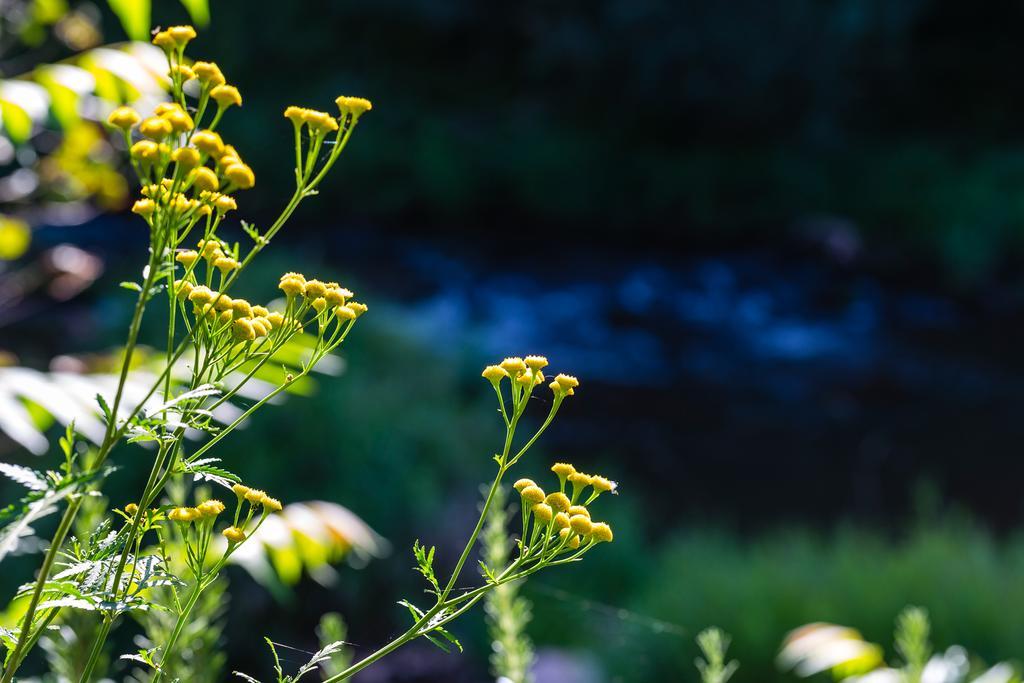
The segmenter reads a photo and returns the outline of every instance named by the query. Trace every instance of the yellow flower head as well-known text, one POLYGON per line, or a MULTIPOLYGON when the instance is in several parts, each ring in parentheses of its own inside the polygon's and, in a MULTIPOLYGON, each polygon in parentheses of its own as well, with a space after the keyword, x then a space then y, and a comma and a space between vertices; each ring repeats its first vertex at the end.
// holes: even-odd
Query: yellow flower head
POLYGON ((179 300, 183 300, 187 299, 193 288, 193 284, 187 281, 178 279, 174 282, 174 291, 176 296, 179 300))
POLYGON ((237 87, 225 84, 214 87, 210 92, 210 97, 215 100, 220 108, 226 108, 233 105, 238 106, 242 106, 242 99, 237 87))
POLYGON ((160 31, 155 34, 152 40, 153 44, 169 52, 177 47, 177 44, 174 38, 169 31, 163 30, 165 31, 160 31))
POLYGON ((167 121, 171 126, 173 132, 180 133, 191 131, 194 127, 194 122, 190 115, 179 107, 162 115, 161 118, 167 121))
POLYGON ((546 357, 537 355, 528 355, 524 360, 527 366, 534 370, 540 370, 548 365, 548 361, 546 357))
POLYGON ((219 195, 214 203, 215 206, 220 213, 225 213, 228 211, 237 209, 237 205, 233 197, 226 195, 219 195))
POLYGON ((258 338, 267 336, 272 329, 272 327, 268 320, 264 317, 256 317, 252 319, 252 324, 258 338))
POLYGON ((351 297, 352 294, 349 290, 341 288, 337 283, 328 283, 326 292, 323 295, 327 301, 332 306, 336 306, 344 304, 347 297, 351 297))
POLYGON ((303 278, 290 274, 282 278, 279 284, 279 288, 289 297, 302 296, 305 292, 305 282, 303 278))
POLYGON ((575 515, 570 518, 570 528, 576 533, 582 535, 588 535, 591 531, 593 526, 590 518, 584 515, 575 515))
POLYGON ((337 131, 339 126, 336 120, 326 112, 314 110, 305 110, 303 115, 305 121, 309 126, 311 130, 318 132, 330 132, 337 131))
POLYGON ((232 544, 236 544, 241 543, 246 540, 247 536, 243 529, 233 526, 223 529, 222 535, 232 544))
POLYGON ((133 144, 130 150, 130 155, 135 159, 147 162, 154 162, 158 160, 160 155, 160 146, 151 140, 142 140, 133 144))
POLYGON ((236 317, 252 317, 254 309, 248 301, 244 299, 239 298, 237 299, 232 299, 231 308, 236 317))
POLYGON ((580 505, 574 505, 569 508, 567 512, 570 516, 583 515, 590 518, 590 513, 587 507, 580 505))
POLYGON ((132 208, 132 212, 145 217, 151 216, 156 211, 156 205, 154 201, 148 198, 144 198, 136 201, 132 208))
POLYGON ((267 320, 271 325, 274 329, 282 327, 284 324, 284 317, 281 313, 277 312, 270 312, 266 317, 267 320))
POLYGON ((178 252, 175 256, 176 261, 183 264, 186 268, 190 267, 199 259, 199 254, 193 250, 185 250, 187 251, 178 252))
POLYGON ((483 371, 481 376, 488 380, 493 384, 496 385, 504 378, 509 376, 507 371, 501 367, 496 365, 488 365, 483 371))
POLYGON ((250 488, 240 483, 234 483, 231 488, 238 498, 241 499, 249 492, 250 488))
POLYGON ((601 476, 593 476, 591 480, 591 485, 597 493, 610 492, 614 492, 617 488, 617 483, 601 476))
MULTIPOLYGON (((318 297, 312 301, 312 306, 318 313, 322 313, 327 307, 327 303, 326 299, 322 297, 318 297)), ((307 292, 308 290, 308 284, 307 286, 307 292)))
POLYGON ((222 274, 226 274, 231 271, 239 268, 240 266, 239 262, 233 258, 224 256, 214 260, 213 264, 222 274))
POLYGON ((305 294, 308 299, 314 299, 322 297, 326 291, 326 285, 322 282, 316 279, 306 281, 305 294))
POLYGON ((563 492, 557 492, 549 494, 544 501, 553 507, 552 508, 562 512, 567 511, 571 505, 569 498, 563 492))
POLYGON ((216 63, 200 61, 193 64, 192 69, 196 76, 204 85, 215 86, 223 85, 227 80, 216 63))
POLYGON ((133 516, 137 513, 138 509, 138 505, 134 503, 130 503, 125 506, 124 510, 127 515, 133 516))
POLYGON ((578 549, 580 545, 580 537, 572 532, 571 529, 566 528, 559 531, 560 540, 569 537, 569 540, 565 542, 566 547, 573 549, 578 549))
POLYGON ((255 177, 251 168, 244 164, 238 163, 234 163, 227 166, 224 171, 226 178, 242 189, 249 189, 253 187, 255 183, 255 177))
POLYGON ((552 510, 551 506, 545 503, 539 503, 534 505, 533 505, 531 509, 538 522, 546 525, 551 522, 555 512, 552 510))
POLYGON ((536 486, 535 482, 531 479, 523 478, 518 480, 514 483, 513 488, 518 492, 522 492, 522 490, 528 487, 532 486, 536 486))
POLYGON ((266 493, 264 491, 256 489, 249 489, 244 495, 245 499, 252 504, 257 504, 261 502, 264 497, 266 497, 266 493))
POLYGON ((597 542, 613 542, 613 533, 611 528, 608 524, 601 522, 593 524, 590 533, 590 537, 597 542))
POLYGON ((222 254, 222 247, 220 243, 214 240, 200 240, 198 244, 201 253, 204 258, 211 259, 215 258, 218 254, 222 254))
POLYGON ((576 468, 572 464, 566 463, 555 463, 550 470, 558 476, 563 485, 567 478, 576 472, 576 468))
POLYGON ((175 42, 178 47, 183 47, 197 35, 195 30, 192 26, 186 25, 181 26, 174 26, 167 29, 167 32, 175 42))
POLYGON ((347 321, 356 319, 356 313, 347 305, 336 306, 335 311, 334 311, 337 318, 342 321, 347 321))
POLYGON ((194 72, 188 65, 180 64, 175 64, 169 69, 169 74, 172 78, 176 75, 180 76, 180 81, 184 83, 197 77, 194 72))
POLYGON ((265 510, 272 512, 280 511, 284 508, 278 499, 264 495, 260 501, 265 510))
POLYGON ((120 106, 113 110, 107 120, 108 124, 126 131, 141 121, 141 116, 133 108, 126 106, 120 106))
POLYGON ((288 106, 284 112, 284 117, 290 119, 296 126, 300 126, 305 123, 305 109, 295 106, 288 106))
POLYGON ((535 485, 524 487, 519 492, 521 497, 524 502, 530 505, 532 505, 543 502, 545 498, 545 493, 541 488, 535 485))
POLYGON ((193 287, 188 297, 190 301, 198 305, 202 305, 211 303, 216 295, 212 290, 204 285, 193 287))
POLYGON ((592 481, 592 477, 590 475, 580 472, 576 472, 568 476, 568 481, 572 483, 576 487, 584 488, 591 485, 592 481))
POLYGON ((200 167, 194 169, 191 174, 192 183, 194 188, 198 191, 216 191, 219 187, 219 181, 215 172, 211 169, 207 167, 200 167))
POLYGON ((570 391, 579 386, 579 382, 576 377, 564 374, 558 374, 554 380, 564 391, 570 391))
POLYGON ((223 310, 217 317, 217 322, 221 325, 226 325, 230 323, 234 318, 231 311, 227 310, 223 310))
POLYGON ((234 321, 232 328, 232 334, 234 338, 240 341, 253 341, 256 337, 255 331, 250 320, 243 318, 234 321))
POLYGON ((204 502, 197 506, 198 510, 203 517, 215 517, 220 514, 225 510, 225 505, 219 500, 212 499, 204 502))
POLYGON ((194 134, 191 139, 193 145, 202 152, 215 156, 219 155, 223 151, 224 145, 220 135, 213 131, 203 130, 194 134))
POLYGON ((153 140, 162 140, 172 133, 173 128, 171 122, 162 117, 155 116, 144 119, 139 125, 139 132, 144 136, 153 140))
POLYGON ((355 312, 357 318, 366 313, 368 309, 367 305, 360 302, 351 301, 346 305, 350 308, 355 312))
POLYGON ((506 371, 513 378, 526 371, 527 367, 523 359, 518 357, 507 357, 500 363, 500 367, 506 371))
POLYGON ((196 167, 200 164, 200 157, 199 153, 196 149, 189 147, 182 147, 172 151, 171 158, 177 165, 186 170, 190 170, 196 167))
POLYGON ((335 101, 343 117, 346 113, 351 113, 354 119, 358 119, 363 113, 372 110, 372 103, 367 99, 356 97, 339 96, 335 101))
POLYGON ((531 370, 526 370, 523 374, 519 375, 515 380, 516 383, 526 388, 532 387, 535 383, 533 373, 531 370))
POLYGON ((570 527, 570 518, 568 514, 564 512, 558 512, 554 517, 554 527, 557 529, 564 529, 570 527))

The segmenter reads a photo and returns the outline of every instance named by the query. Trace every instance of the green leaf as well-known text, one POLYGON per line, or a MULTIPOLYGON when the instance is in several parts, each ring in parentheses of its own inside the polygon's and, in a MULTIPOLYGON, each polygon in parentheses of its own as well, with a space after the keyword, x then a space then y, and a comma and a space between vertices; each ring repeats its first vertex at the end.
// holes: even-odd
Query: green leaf
POLYGON ((119 286, 122 288, 133 291, 140 292, 142 291, 142 287, 138 283, 127 281, 122 281, 119 286))
POLYGON ((75 91, 60 83, 46 70, 41 70, 35 80, 45 87, 50 97, 50 105, 51 111, 58 124, 64 129, 70 128, 80 121, 78 108, 79 104, 79 95, 75 91))
POLYGON ((8 101, 0 101, 0 116, 2 116, 3 127, 12 141, 16 144, 24 143, 31 136, 32 128, 32 122, 30 117, 26 111, 20 107, 8 101))
POLYGON ((206 27, 210 19, 210 13, 208 0, 181 0, 183 6, 185 7, 194 23, 202 27, 206 27))
POLYGON ((151 0, 109 0, 109 5, 120 21, 127 35, 134 40, 144 41, 148 40, 151 23, 151 0))

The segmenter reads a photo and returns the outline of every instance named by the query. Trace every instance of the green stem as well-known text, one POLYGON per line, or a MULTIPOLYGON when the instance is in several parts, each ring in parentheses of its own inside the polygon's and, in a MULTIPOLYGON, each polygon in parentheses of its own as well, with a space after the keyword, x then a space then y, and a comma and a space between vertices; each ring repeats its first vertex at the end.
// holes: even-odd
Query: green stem
POLYGON ((26 648, 30 639, 33 619, 37 608, 41 600, 45 584, 60 548, 67 534, 82 503, 82 497, 78 496, 71 501, 64 513, 45 556, 24 618, 21 631, 14 651, 11 656, 9 665, 5 671, 1 683, 10 683, 17 669, 27 652, 26 648))
POLYGON ((202 577, 198 577, 196 585, 188 600, 179 614, 173 630, 164 647, 157 670, 151 683, 159 683, 164 672, 164 666, 169 662, 171 654, 182 631, 188 619, 204 588, 202 577))
POLYGON ((90 651, 89 657, 78 683, 88 683, 91 679, 93 671, 98 660, 104 643, 112 625, 112 618, 104 617, 90 651))

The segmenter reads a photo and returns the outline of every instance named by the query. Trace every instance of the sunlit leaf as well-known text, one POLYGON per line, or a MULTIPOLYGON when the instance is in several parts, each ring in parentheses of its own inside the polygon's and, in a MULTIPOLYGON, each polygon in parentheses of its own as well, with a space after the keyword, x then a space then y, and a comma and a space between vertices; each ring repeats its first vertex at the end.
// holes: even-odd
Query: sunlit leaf
POLYGON ((0 100, 0 116, 2 116, 3 129, 13 143, 19 144, 25 142, 31 136, 32 128, 32 121, 29 115, 23 108, 8 101, 0 100))
POLYGON ((208 26, 210 15, 208 0, 181 0, 183 6, 185 7, 194 23, 202 27, 208 26))
POLYGON ((151 23, 151 0, 109 0, 110 7, 118 17, 127 35, 134 40, 148 40, 151 23))

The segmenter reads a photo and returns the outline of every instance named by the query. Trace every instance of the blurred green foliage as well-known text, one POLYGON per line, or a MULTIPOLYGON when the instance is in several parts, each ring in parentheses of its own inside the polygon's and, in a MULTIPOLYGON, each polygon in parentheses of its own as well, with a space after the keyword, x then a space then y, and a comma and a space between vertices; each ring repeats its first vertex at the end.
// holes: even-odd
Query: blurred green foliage
POLYGON ((969 523, 952 521, 916 526, 897 538, 862 528, 841 528, 829 533, 784 529, 750 538, 715 528, 676 529, 645 544, 641 528, 617 532, 614 554, 564 583, 565 594, 542 590, 526 590, 535 603, 534 636, 541 648, 552 641, 604 655, 603 662, 616 681, 688 680, 696 650, 690 642, 706 623, 718 624, 733 637, 729 653, 743 664, 734 680, 770 683, 795 680, 792 675, 778 671, 775 661, 783 638, 791 629, 816 621, 854 625, 870 641, 892 646, 893 616, 909 601, 926 607, 931 617, 933 641, 942 648, 959 643, 991 664, 1001 660, 1020 661, 1024 639, 1024 615, 1009 607, 1024 598, 1024 535, 997 540, 969 523))

